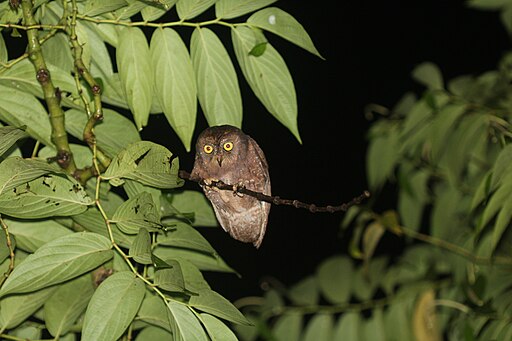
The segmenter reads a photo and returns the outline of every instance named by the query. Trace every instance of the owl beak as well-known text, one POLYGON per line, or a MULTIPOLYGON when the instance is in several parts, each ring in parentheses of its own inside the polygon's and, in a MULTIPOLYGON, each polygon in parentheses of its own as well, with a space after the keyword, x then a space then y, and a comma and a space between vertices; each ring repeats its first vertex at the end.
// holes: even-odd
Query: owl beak
POLYGON ((222 167, 222 163, 223 159, 221 155, 218 155, 216 159, 219 165, 219 167, 222 167))

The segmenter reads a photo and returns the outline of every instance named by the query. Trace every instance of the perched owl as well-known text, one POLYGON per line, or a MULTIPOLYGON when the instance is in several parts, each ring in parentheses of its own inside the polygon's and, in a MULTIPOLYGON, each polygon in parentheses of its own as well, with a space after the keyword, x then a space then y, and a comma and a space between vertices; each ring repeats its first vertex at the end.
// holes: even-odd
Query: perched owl
MULTIPOLYGON (((199 135, 196 145, 196 153, 194 166, 190 176, 203 178, 207 183, 213 181, 221 181, 227 184, 242 186, 248 189, 266 194, 271 196, 271 187, 268 169, 268 165, 263 152, 255 141, 236 127, 225 125, 207 128, 199 135)), ((204 185, 203 191, 212 204, 217 218, 224 230, 228 232, 233 238, 243 242, 252 243, 258 249, 261 244, 265 233, 270 207, 269 203, 260 201, 253 197, 204 185)))

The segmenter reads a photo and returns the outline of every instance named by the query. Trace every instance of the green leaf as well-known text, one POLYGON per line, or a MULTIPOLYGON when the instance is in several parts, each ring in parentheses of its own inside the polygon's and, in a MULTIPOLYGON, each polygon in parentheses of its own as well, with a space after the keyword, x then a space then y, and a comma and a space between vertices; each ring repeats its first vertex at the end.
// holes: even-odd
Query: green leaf
POLYGON ((273 328, 272 333, 275 338, 280 341, 299 341, 300 339, 303 323, 303 314, 295 313, 286 313, 279 317, 275 324, 273 328))
POLYGON ((269 5, 277 1, 278 0, 218 0, 215 4, 215 10, 217 18, 230 19, 241 16, 259 9, 269 5))
POLYGON ((212 126, 227 124, 241 128, 242 119, 242 100, 236 73, 228 53, 220 40, 214 32, 207 28, 196 28, 191 36, 190 50, 192 61, 196 76, 198 96, 200 104, 209 125, 212 126))
POLYGON ((198 269, 203 270, 215 271, 224 272, 235 272, 232 268, 228 266, 220 256, 216 254, 207 254, 193 250, 171 247, 160 247, 155 248, 153 254, 163 259, 184 259, 190 262, 195 265, 198 269))
POLYGON ((57 287, 50 287, 26 294, 16 295, 11 295, 0 299, 0 334, 6 329, 10 329, 18 325, 24 321, 41 307, 55 291, 57 287))
POLYGON ((352 262, 346 257, 341 256, 337 256, 324 260, 317 270, 317 278, 319 287, 326 299, 332 303, 337 304, 345 303, 349 301, 351 290, 351 281, 353 270, 352 262))
POLYGON ((178 34, 172 28, 156 29, 152 35, 150 52, 155 73, 153 78, 156 91, 156 95, 167 119, 172 127, 180 138, 187 151, 190 151, 191 142, 196 120, 197 103, 196 99, 197 91, 192 63, 187 48, 178 34))
POLYGON ((0 194, 5 193, 14 188, 22 184, 24 184, 46 174, 53 173, 57 174, 62 172, 59 168, 49 164, 45 161, 38 159, 25 159, 15 156, 14 157, 10 157, 0 163, 0 194))
POLYGON ((61 176, 48 174, 12 189, 0 195, 0 212, 7 215, 18 218, 26 218, 33 219, 56 216, 67 216, 79 214, 85 211, 89 205, 93 204, 92 200, 78 182, 61 176))
POLYGON ((166 340, 174 340, 173 335, 169 332, 161 328, 152 326, 150 326, 145 328, 140 331, 135 339, 135 341, 145 341, 166 340))
POLYGON ((28 256, 22 263, 17 266, 5 282, 0 291, 0 296, 13 293, 23 293, 35 291, 49 286, 63 282, 78 276, 95 268, 112 258, 111 243, 107 238, 93 233, 81 232, 83 233, 74 233, 52 241, 42 246, 34 253, 28 256))
POLYGON ((308 276, 297 283, 291 287, 288 294, 293 303, 300 305, 314 305, 318 303, 319 297, 319 286, 317 278, 313 276, 308 276))
POLYGON ((444 88, 443 78, 441 73, 438 67, 433 63, 429 62, 425 62, 417 66, 416 66, 412 72, 412 78, 429 89, 434 90, 440 90, 444 88))
POLYGON ((8 53, 6 45, 2 35, 0 35, 0 63, 6 63, 8 59, 8 53))
POLYGON ((302 341, 332 340, 333 327, 334 323, 333 316, 329 314, 320 313, 313 316, 306 327, 302 341))
POLYGON ((138 28, 132 27, 122 29, 120 34, 118 47, 116 50, 117 65, 122 87, 130 109, 133 114, 137 129, 141 130, 147 124, 152 102, 153 80, 153 67, 150 62, 150 57, 149 48, 144 33, 138 28))
POLYGON ((491 247, 493 252, 495 250, 499 243, 502 238, 503 234, 510 224, 512 217, 512 200, 507 199, 504 204, 497 216, 494 228, 493 229, 492 245, 491 247))
POLYGON ((17 244, 17 246, 25 251, 33 253, 43 245, 51 241, 72 233, 71 231, 55 221, 56 220, 16 220, 3 218, 5 221, 9 228, 9 233, 15 236, 17 244))
MULTIPOLYGON (((69 41, 67 36, 63 32, 59 32, 50 38, 41 46, 44 57, 46 62, 50 64, 59 66, 64 72, 72 72, 74 63, 70 48, 61 48, 64 46, 69 46, 69 41)), ((56 22, 51 23, 56 25, 56 22)), ((43 18, 48 16, 46 14, 43 18)))
POLYGON ((193 217, 191 223, 192 226, 198 226, 217 227, 218 225, 213 209, 210 203, 203 193, 197 191, 187 190, 176 192, 169 192, 164 194, 164 198, 178 211, 182 214, 192 213, 193 217))
POLYGON ((400 156, 399 150, 400 142, 397 127, 392 125, 386 128, 389 131, 384 134, 373 137, 371 137, 370 142, 366 156, 366 172, 370 189, 375 190, 379 189, 392 174, 393 171, 400 156))
POLYGON ((270 113, 280 122, 291 131, 300 143, 300 138, 297 125, 297 100, 293 80, 283 59, 277 51, 268 43, 264 54, 258 57, 250 55, 250 52, 258 42, 257 31, 244 26, 238 26, 232 29, 232 38, 236 56, 243 73, 252 90, 270 113))
POLYGON ((232 303, 216 292, 212 290, 203 290, 196 295, 191 296, 189 302, 190 306, 211 314, 218 317, 232 322, 237 324, 250 325, 250 323, 232 303))
POLYGON ((362 249, 364 256, 365 262, 369 262, 372 257, 379 242, 383 235, 384 235, 385 229, 381 222, 376 221, 369 224, 365 230, 363 236, 362 245, 362 249))
POLYGON ((55 337, 68 333, 73 325, 86 309, 88 303, 94 292, 91 275, 87 273, 58 287, 54 294, 45 302, 44 309, 45 324, 51 335, 55 337))
POLYGON ((174 6, 177 1, 178 0, 160 0, 157 4, 144 7, 141 12, 144 21, 153 21, 160 18, 162 16, 174 6), (162 4, 161 6, 162 2, 166 7, 168 8, 165 8, 162 4))
POLYGON ((0 156, 2 155, 10 149, 14 143, 20 139, 27 137, 27 135, 24 130, 14 127, 8 126, 0 127, 0 156))
POLYGON ((199 318, 205 327, 209 336, 212 341, 234 341, 238 340, 238 339, 231 329, 219 319, 209 314, 205 313, 199 314, 199 318))
POLYGON ((146 185, 166 189, 178 187, 182 185, 184 181, 178 177, 179 164, 178 159, 173 157, 172 153, 166 148, 160 145, 147 141, 141 141, 130 144, 113 159, 109 167, 104 174, 104 178, 110 180, 111 185, 120 186, 123 182, 122 178, 132 179, 146 185))
POLYGON ((432 159, 436 162, 445 150, 445 146, 457 119, 465 113, 467 109, 467 103, 453 103, 445 106, 437 113, 430 128, 430 136, 432 143, 431 149, 432 159))
POLYGON ((159 235, 157 242, 159 245, 179 247, 200 251, 212 254, 216 254, 216 252, 210 244, 197 230, 185 223, 178 221, 165 223, 173 227, 163 235, 159 235))
POLYGON ((467 3, 468 6, 480 9, 487 10, 498 10, 505 6, 510 4, 510 0, 469 0, 467 3))
POLYGON ((184 292, 185 288, 185 284, 183 276, 179 262, 175 260, 166 260, 165 263, 166 266, 162 268, 157 267, 155 271, 154 280, 154 284, 162 289, 167 291, 178 292, 184 292))
POLYGON ((139 229, 144 228, 153 231, 163 228, 160 222, 158 207, 154 203, 150 193, 143 192, 133 198, 131 198, 118 207, 111 220, 111 221, 115 223, 122 232, 129 234, 135 234, 139 233, 139 229))
MULTIPOLYGON (((10 251, 8 247, 7 241, 7 237, 5 233, 5 231, 1 231, 0 234, 0 264, 10 255, 10 251)), ((16 242, 14 238, 10 238, 11 246, 13 250, 16 248, 16 242)), ((8 228, 9 232, 10 232, 10 227, 8 228)))
POLYGON ((90 16, 97 16, 104 13, 111 12, 128 5, 126 0, 93 0, 85 2, 85 6, 82 14, 90 16))
POLYGON ((47 113, 41 103, 32 95, 13 88, 7 87, 0 85, 0 93, 2 93, 2 101, 0 101, 0 119, 12 126, 27 126, 26 133, 35 139, 41 141, 43 144, 52 146, 51 136, 51 128, 47 113))
POLYGON ((216 0, 188 0, 186 1, 179 1, 176 5, 177 12, 180 19, 183 20, 191 19, 197 16, 206 10, 214 4, 216 0))
POLYGON ((335 328, 333 332, 333 340, 361 340, 361 318, 358 312, 346 312, 340 316, 335 328))
POLYGON ((137 262, 141 264, 152 264, 151 255, 151 237, 149 231, 143 227, 139 229, 138 233, 133 242, 129 250, 129 256, 134 258, 133 259, 137 262))
MULTIPOLYGON (((104 119, 99 124, 95 125, 94 129, 97 145, 112 158, 116 155, 130 143, 140 141, 139 133, 131 121, 114 110, 103 108, 104 119)), ((85 112, 77 109, 66 110, 66 129, 70 134, 83 141, 83 130, 87 122, 87 116, 85 112)))
POLYGON ((487 224, 497 213, 503 207, 506 202, 510 200, 512 193, 512 178, 511 181, 508 182, 499 187, 492 196, 485 207, 482 216, 478 225, 477 231, 480 232, 487 224))
POLYGON ((280 36, 285 39, 286 39, 309 52, 323 59, 324 59, 315 47, 313 42, 304 28, 295 18, 286 12, 276 7, 270 7, 261 10, 253 14, 247 21, 247 23, 280 36))
POLYGON ((199 321, 189 307, 181 303, 170 301, 167 304, 171 317, 171 325, 174 337, 179 340, 203 341, 207 341, 208 339, 199 321))
POLYGON ((144 299, 137 314, 137 319, 139 319, 150 324, 163 328, 171 332, 168 314, 168 309, 165 303, 162 298, 153 294, 147 291, 144 299))
POLYGON ((82 341, 95 340, 115 341, 121 336, 132 321, 140 307, 145 294, 145 286, 143 281, 137 277, 130 271, 122 271, 114 274, 106 279, 96 290, 87 308, 85 315, 83 324, 82 337, 82 341))

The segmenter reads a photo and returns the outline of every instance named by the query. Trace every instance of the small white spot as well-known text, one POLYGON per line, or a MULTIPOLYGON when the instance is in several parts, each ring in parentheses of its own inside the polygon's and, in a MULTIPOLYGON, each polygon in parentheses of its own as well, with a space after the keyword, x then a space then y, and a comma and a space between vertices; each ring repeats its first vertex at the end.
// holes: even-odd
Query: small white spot
POLYGON ((269 24, 274 25, 276 22, 276 16, 274 15, 270 15, 268 18, 268 20, 269 24))

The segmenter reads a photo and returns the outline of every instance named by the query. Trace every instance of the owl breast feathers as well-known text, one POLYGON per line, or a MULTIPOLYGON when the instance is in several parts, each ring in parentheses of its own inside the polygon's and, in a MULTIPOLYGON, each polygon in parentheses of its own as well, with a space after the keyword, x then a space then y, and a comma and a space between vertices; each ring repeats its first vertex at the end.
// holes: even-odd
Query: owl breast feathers
MULTIPOLYGON (((207 128, 201 133, 197 140, 195 161, 191 176, 204 179, 206 183, 213 181, 221 181, 227 184, 242 186, 248 189, 271 196, 271 188, 267 161, 263 152, 255 141, 236 127, 224 125, 207 128)), ((251 196, 238 194, 233 191, 221 190, 215 187, 204 185, 203 191, 212 204, 217 218, 223 229, 229 233, 233 238, 243 242, 252 243, 257 249, 261 245, 266 229, 270 207, 269 203, 260 201, 251 196)))

